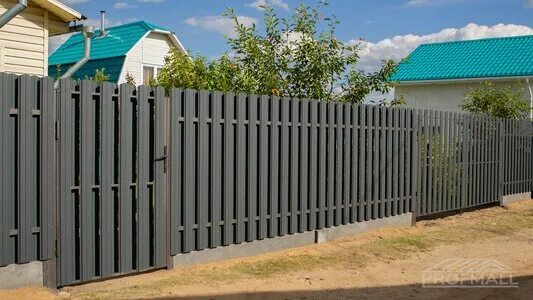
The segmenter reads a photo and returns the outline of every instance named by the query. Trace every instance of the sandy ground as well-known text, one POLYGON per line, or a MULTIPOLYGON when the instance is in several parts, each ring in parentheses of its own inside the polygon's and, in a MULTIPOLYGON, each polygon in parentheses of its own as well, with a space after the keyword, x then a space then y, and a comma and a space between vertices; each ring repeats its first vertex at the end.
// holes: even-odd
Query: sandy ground
POLYGON ((435 220, 419 222, 416 227, 381 230, 333 242, 250 258, 166 271, 161 271, 130 277, 66 288, 54 293, 42 288, 27 288, 0 292, 0 299, 120 299, 124 298, 205 299, 393 299, 533 299, 533 200, 512 205, 509 209, 496 207, 435 220), (508 267, 510 271, 505 273, 506 279, 510 274, 519 288, 426 288, 422 286, 424 271, 450 258, 491 259, 508 267))

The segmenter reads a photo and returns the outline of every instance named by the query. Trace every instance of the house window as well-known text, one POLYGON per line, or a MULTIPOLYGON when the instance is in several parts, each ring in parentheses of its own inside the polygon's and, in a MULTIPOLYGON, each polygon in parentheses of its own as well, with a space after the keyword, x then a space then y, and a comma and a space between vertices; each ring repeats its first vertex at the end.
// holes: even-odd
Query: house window
POLYGON ((143 85, 149 85, 151 80, 156 79, 159 74, 162 70, 162 67, 160 66, 149 66, 145 65, 144 67, 143 65, 143 85))
POLYGON ((144 66, 143 69, 143 84, 145 85, 149 85, 150 81, 154 79, 155 79, 155 67, 148 66, 144 66))

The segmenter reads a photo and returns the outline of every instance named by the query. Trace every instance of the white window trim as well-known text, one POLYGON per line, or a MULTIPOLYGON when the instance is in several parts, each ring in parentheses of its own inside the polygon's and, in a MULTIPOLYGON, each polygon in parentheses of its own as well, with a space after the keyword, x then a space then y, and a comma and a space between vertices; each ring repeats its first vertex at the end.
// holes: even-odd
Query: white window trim
POLYGON ((164 67, 161 65, 152 64, 142 63, 141 66, 141 82, 143 85, 145 81, 144 78, 144 69, 145 67, 149 67, 153 68, 154 72, 154 78, 157 78, 158 74, 158 69, 160 69, 164 67))

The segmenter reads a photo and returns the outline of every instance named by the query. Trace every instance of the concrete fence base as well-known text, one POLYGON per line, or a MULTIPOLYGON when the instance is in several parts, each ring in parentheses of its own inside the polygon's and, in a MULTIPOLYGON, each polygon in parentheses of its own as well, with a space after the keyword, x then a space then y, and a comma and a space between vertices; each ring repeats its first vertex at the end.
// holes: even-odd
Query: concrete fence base
POLYGON ((43 262, 36 261, 38 262, 33 262, 19 265, 15 264, 10 265, 0 268, 0 289, 9 289, 32 285, 43 286, 44 282, 43 273, 43 262))
POLYGON ((511 204, 512 203, 518 202, 526 200, 530 200, 533 199, 531 191, 526 193, 522 193, 504 196, 501 204, 503 206, 507 206, 511 204))
POLYGON ((408 226, 412 226, 412 214, 408 213, 392 217, 323 229, 257 241, 235 245, 177 255, 172 258, 173 263, 173 267, 180 267, 245 257, 253 256, 294 248, 331 241, 344 237, 360 234, 369 231, 381 228, 389 227, 408 226))

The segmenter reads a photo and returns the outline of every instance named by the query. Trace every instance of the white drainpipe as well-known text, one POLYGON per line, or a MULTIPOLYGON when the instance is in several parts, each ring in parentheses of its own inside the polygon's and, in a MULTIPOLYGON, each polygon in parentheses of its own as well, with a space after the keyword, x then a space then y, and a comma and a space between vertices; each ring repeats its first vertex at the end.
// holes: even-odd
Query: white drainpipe
MULTIPOLYGON (((94 26, 83 26, 82 33, 84 40, 84 53, 83 57, 66 72, 61 77, 60 79, 69 78, 77 71, 86 63, 90 60, 91 46, 91 40, 94 35, 95 31, 94 26)), ((59 86, 59 79, 54 85, 56 90, 59 86)))
POLYGON ((13 7, 6 11, 4 14, 0 15, 0 29, 4 26, 15 17, 27 8, 28 4, 28 0, 18 0, 17 4, 13 7))

